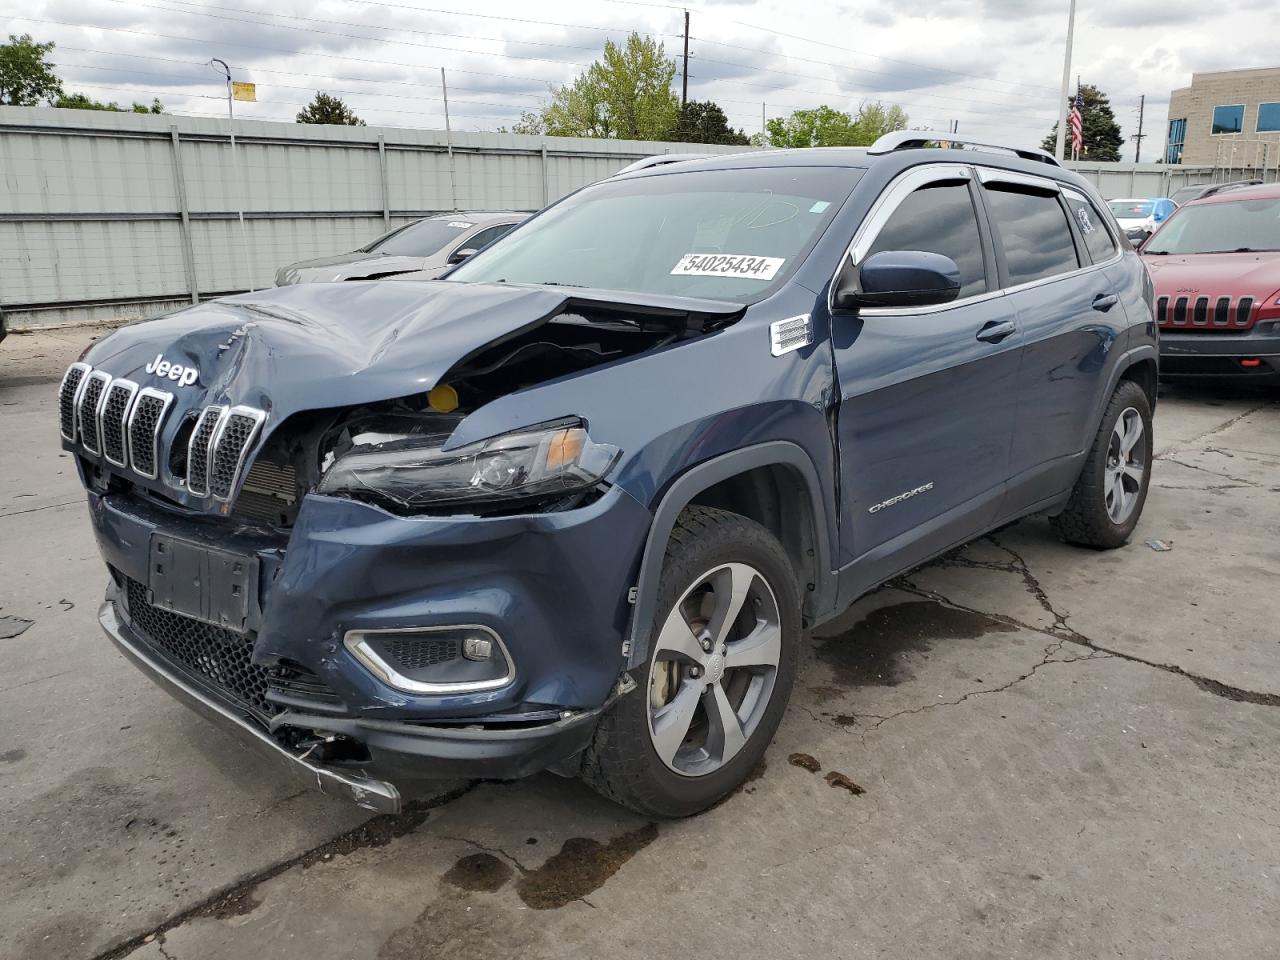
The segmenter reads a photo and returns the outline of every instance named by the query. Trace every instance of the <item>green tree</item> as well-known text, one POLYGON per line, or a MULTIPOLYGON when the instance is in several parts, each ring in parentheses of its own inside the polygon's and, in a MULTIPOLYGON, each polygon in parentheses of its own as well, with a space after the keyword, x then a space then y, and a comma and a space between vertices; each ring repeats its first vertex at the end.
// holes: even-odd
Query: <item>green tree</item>
POLYGON ((711 144, 746 145, 751 142, 744 132, 730 127, 724 111, 714 101, 688 101, 681 108, 675 127, 663 137, 668 141, 711 144))
POLYGON ((296 115, 296 122, 303 124, 329 124, 355 126, 366 126, 365 122, 356 115, 340 98, 318 91, 311 103, 296 115))
POLYGON ((36 106, 42 101, 52 104, 62 92, 61 82, 52 69, 52 65, 47 60, 47 56, 54 47, 54 42, 36 43, 29 34, 17 35, 9 34, 9 43, 0 45, 0 104, 19 106, 36 106))
POLYGON ((53 106, 58 108, 81 109, 115 112, 130 112, 142 114, 164 114, 163 104, 157 98, 153 98, 151 105, 134 102, 130 108, 122 107, 115 101, 105 103, 94 99, 88 95, 83 93, 62 94, 54 101, 53 106))
MULTIPOLYGON (((1099 88, 1091 84, 1086 84, 1079 87, 1083 100, 1082 119, 1083 148, 1080 159, 1103 162, 1119 161, 1123 137, 1108 98, 1099 88)), ((1051 153, 1056 150, 1057 122, 1042 143, 1042 148, 1051 153)), ((1069 127, 1063 146, 1067 157, 1071 157, 1071 143, 1069 127)), ((1073 94, 1068 100, 1067 108, 1070 112, 1075 98, 1073 94)))
POLYGON ((894 106, 887 107, 878 102, 861 105, 856 116, 824 105, 815 108, 795 111, 787 118, 771 118, 766 125, 771 145, 777 147, 863 146, 871 144, 884 133, 907 128, 908 117, 900 107, 894 106))
POLYGON ((679 100, 670 87, 677 68, 675 61, 667 58, 662 44, 633 32, 622 46, 606 40, 603 56, 570 84, 552 87, 550 102, 534 113, 526 113, 512 128, 512 132, 564 136, 656 140, 666 136, 679 119, 679 100))

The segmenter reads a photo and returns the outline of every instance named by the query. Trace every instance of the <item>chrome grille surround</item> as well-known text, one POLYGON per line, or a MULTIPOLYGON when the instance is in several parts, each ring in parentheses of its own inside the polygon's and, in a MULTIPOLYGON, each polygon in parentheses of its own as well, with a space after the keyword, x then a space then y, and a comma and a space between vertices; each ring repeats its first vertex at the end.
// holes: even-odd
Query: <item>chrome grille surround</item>
POLYGON ((63 439, 73 443, 77 439, 77 413, 81 392, 85 383, 85 378, 92 368, 87 363, 77 362, 69 366, 60 384, 58 396, 60 433, 63 439))
POLYGON ((148 479, 154 480, 158 478, 160 461, 159 436, 167 413, 174 401, 173 394, 146 386, 138 391, 128 421, 128 448, 130 465, 135 472, 148 479))
POLYGON ((241 474, 248 452, 257 436, 266 417, 265 412, 252 407, 235 406, 228 409, 220 419, 212 444, 208 471, 209 493, 219 501, 228 502, 231 498, 241 474))
POLYGON ((129 416, 140 386, 132 381, 121 378, 111 381, 103 393, 98 412, 98 432, 103 456, 111 464, 120 467, 128 467, 127 441, 129 416))
MULTIPOLYGON (((175 400, 175 394, 111 375, 80 361, 69 366, 59 385, 58 400, 59 432, 64 440, 118 468, 131 470, 147 480, 160 480, 165 453, 160 438, 175 400)), ((201 409, 187 444, 187 477, 165 475, 165 483, 201 498, 210 497, 229 505, 244 478, 246 463, 256 442, 260 439, 267 412, 248 406, 211 405, 201 409)))
POLYGON ((222 418, 226 415, 227 407, 219 405, 205 407, 189 440, 187 462, 187 490, 194 495, 203 497, 208 496, 208 469, 212 454, 212 445, 222 418))
POLYGON ((111 381, 111 375, 95 370, 87 373, 82 389, 78 392, 79 399, 76 407, 78 428, 82 446, 93 455, 101 455, 101 446, 98 425, 99 404, 105 394, 106 387, 111 381))

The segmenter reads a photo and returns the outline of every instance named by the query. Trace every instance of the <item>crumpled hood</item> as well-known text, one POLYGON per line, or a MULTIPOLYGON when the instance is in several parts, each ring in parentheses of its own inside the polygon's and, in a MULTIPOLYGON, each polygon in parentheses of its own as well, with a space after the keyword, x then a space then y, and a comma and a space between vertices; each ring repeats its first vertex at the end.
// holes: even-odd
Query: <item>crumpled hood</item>
POLYGON ((416 256, 385 256, 360 252, 354 252, 335 256, 300 262, 280 270, 279 278, 287 284, 345 281, 422 270, 432 258, 416 256))
POLYGON ((93 346, 83 359, 110 374, 173 393, 179 412, 214 404, 244 404, 267 412, 270 428, 297 411, 352 406, 429 391, 452 367, 475 352, 539 324, 574 302, 596 303, 655 316, 727 317, 742 312, 741 304, 583 289, 437 281, 392 283, 372 282, 288 286, 228 297, 122 327, 93 346), (145 369, 160 361, 198 372, 189 386, 173 375, 165 378, 145 369))
POLYGON ((356 282, 336 285, 296 285, 228 297, 120 328, 90 349, 84 361, 113 375, 174 393, 183 407, 217 403, 244 404, 265 410, 277 424, 292 412, 385 400, 429 390, 449 368, 475 350, 537 322, 561 308, 567 294, 558 290, 489 284, 356 282), (158 359, 198 371, 196 381, 188 387, 145 370, 158 359))
POLYGON ((1187 296, 1193 299, 1199 295, 1212 297, 1227 296, 1234 298, 1248 296, 1260 301, 1270 296, 1280 288, 1280 253, 1224 253, 1219 254, 1169 255, 1144 255, 1142 259, 1152 278, 1158 296, 1187 296))

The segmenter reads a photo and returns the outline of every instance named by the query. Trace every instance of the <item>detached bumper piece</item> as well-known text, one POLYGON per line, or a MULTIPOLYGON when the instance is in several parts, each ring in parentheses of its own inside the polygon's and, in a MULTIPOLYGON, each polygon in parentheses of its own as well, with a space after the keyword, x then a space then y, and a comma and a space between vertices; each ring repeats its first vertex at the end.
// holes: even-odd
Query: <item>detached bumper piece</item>
POLYGON ((399 813, 402 807, 401 794, 393 784, 357 773, 322 766, 288 750, 253 721, 238 713, 171 669, 167 669, 143 651, 142 645, 120 621, 115 603, 106 600, 100 608, 99 621, 107 635, 122 653, 164 690, 195 711, 235 735, 245 744, 282 765, 291 775, 311 784, 324 793, 342 798, 364 808, 380 813, 399 813))

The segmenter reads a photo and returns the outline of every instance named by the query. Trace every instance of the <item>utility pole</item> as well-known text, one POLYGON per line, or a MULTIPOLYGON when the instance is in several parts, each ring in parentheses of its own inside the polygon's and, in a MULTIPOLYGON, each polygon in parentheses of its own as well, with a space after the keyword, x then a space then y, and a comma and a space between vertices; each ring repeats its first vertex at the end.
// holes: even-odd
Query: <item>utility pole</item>
POLYGON ((453 149, 452 150, 451 129, 448 104, 447 84, 445 72, 445 67, 440 67, 443 98, 449 171, 450 191, 452 207, 454 211, 458 210, 453 149))
POLYGON ((687 96, 689 61, 689 38, 690 14, 688 10, 684 10, 683 62, 681 104, 682 110, 687 102, 687 96))
POLYGON ((766 104, 762 101, 761 114, 761 144, 763 148, 769 146, 766 115, 766 104))
POLYGON ((1065 46, 1063 70, 1059 103, 1059 112, 1056 141, 1055 155, 1060 161, 1065 159, 1064 147, 1067 106, 1074 26, 1076 7, 1076 0, 1069 0, 1069 15, 1065 46))
POLYGON ((1135 142, 1135 163, 1140 162, 1141 143, 1146 135, 1143 133, 1145 94, 1140 96, 1140 101, 1138 111, 1138 132, 1132 138, 1135 142))

